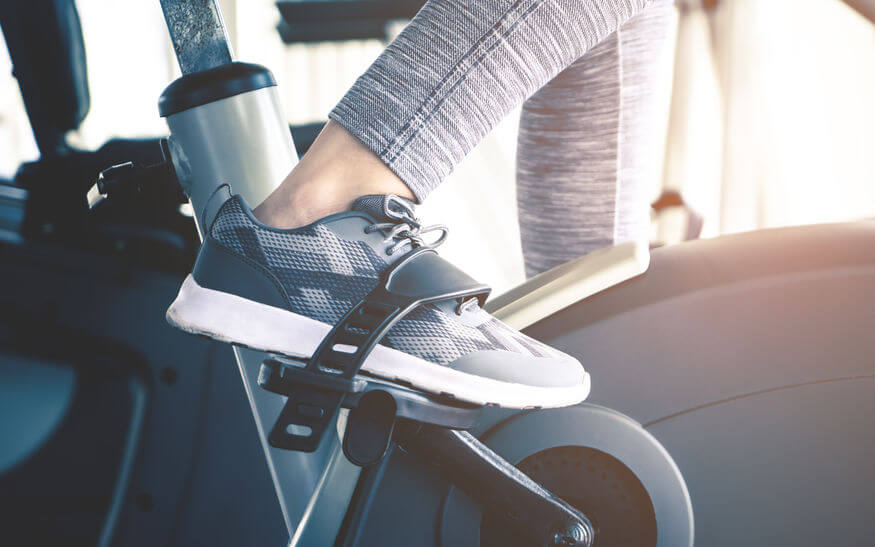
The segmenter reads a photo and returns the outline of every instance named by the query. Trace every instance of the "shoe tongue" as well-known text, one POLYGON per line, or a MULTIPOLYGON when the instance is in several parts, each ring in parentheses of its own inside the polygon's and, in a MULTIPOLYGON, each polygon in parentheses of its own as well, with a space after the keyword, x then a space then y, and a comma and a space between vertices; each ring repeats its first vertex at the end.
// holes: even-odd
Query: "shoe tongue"
POLYGON ((387 216, 385 212, 388 203, 389 209, 402 215, 408 216, 412 214, 414 210, 414 204, 410 200, 389 194, 384 195, 369 195, 363 196, 355 200, 352 205, 352 210, 356 211, 360 211, 368 214, 378 221, 385 222, 400 223, 399 219, 387 216), (407 206, 409 210, 405 210, 405 207, 401 203, 407 206))

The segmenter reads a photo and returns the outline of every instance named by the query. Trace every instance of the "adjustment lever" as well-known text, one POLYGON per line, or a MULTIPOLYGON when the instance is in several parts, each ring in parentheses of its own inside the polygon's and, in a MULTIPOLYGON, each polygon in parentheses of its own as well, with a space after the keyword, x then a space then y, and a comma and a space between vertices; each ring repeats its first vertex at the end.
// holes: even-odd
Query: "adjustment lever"
POLYGON ((352 464, 364 467, 379 462, 387 452, 395 425, 397 406, 395 399, 390 393, 380 390, 375 390, 364 393, 359 400, 357 406, 350 410, 342 445, 344 453, 352 464))
POLYGON ((163 180, 167 177, 173 175, 174 171, 166 139, 161 140, 162 161, 148 165, 139 165, 132 162, 128 162, 112 166, 100 172, 95 183, 87 191, 86 197, 89 210, 93 209, 99 204, 109 197, 122 195, 127 196, 135 196, 141 193, 156 181, 163 180))

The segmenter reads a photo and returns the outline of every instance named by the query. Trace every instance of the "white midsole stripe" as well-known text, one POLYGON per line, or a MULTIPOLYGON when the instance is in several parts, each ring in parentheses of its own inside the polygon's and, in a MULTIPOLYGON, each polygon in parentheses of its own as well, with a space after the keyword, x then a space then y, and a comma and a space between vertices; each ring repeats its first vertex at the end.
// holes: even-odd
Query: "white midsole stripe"
MULTIPOLYGON (((232 294, 201 287, 190 274, 185 280, 177 297, 168 310, 166 316, 169 323, 187 332, 208 336, 219 341, 247 346, 254 349, 302 358, 311 356, 321 341, 332 330, 330 325, 283 309, 259 303, 232 294)), ((462 372, 426 361, 417 357, 379 344, 367 358, 362 369, 374 375, 388 379, 407 382, 420 389, 434 393, 446 392, 461 400, 479 404, 492 404, 512 408, 568 406, 582 401, 588 396, 590 385, 589 375, 585 373, 581 383, 573 386, 545 387, 510 383, 462 372)))

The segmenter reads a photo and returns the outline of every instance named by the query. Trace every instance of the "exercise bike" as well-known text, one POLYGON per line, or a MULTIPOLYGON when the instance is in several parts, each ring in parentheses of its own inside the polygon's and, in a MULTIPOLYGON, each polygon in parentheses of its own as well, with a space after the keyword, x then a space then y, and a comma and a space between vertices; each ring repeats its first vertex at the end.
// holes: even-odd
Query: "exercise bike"
MULTIPOLYGON (((240 348, 234 350, 293 545, 692 545, 774 545, 865 544, 871 534, 874 440, 867 427, 875 388, 871 300, 875 285, 875 228, 868 223, 786 229, 694 242, 653 252, 628 244, 559 267, 486 304, 489 310, 510 324, 582 359, 595 378, 592 400, 565 409, 513 411, 467 405, 354 374, 360 361, 346 360, 341 376, 324 374, 315 367, 240 348)), ((143 190, 155 168, 171 170, 190 198, 198 225, 204 226, 216 212, 215 189, 226 180, 252 204, 264 199, 294 164, 297 155, 279 109, 273 80, 265 68, 233 62, 213 2, 162 2, 184 75, 165 90, 159 105, 172 133, 157 164, 107 170, 90 193, 91 203, 143 190), (194 43, 186 37, 193 21, 207 29, 194 43)), ((382 322, 367 324, 369 337, 379 335, 382 322)))
MULTIPOLYGON (((395 321, 422 304, 465 295, 484 299, 488 291, 452 271, 444 272, 436 288, 419 285, 420 276, 405 269, 433 268, 410 259, 387 275, 384 283, 346 316, 307 363, 293 362, 242 348, 235 349, 253 409, 262 428, 292 535, 293 545, 396 543, 415 544, 441 543, 507 545, 516 541, 523 545, 592 545, 599 534, 602 544, 642 544, 683 545, 692 543, 692 511, 682 477, 667 454, 654 439, 638 427, 636 451, 645 457, 665 491, 655 507, 644 499, 648 496, 634 472, 599 463, 599 472, 616 474, 613 486, 632 497, 624 523, 606 518, 595 524, 581 511, 598 504, 598 497, 578 500, 577 508, 548 491, 481 442, 470 430, 482 433, 511 418, 505 413, 463 404, 356 374, 363 361, 395 321), (368 530, 377 525, 377 498, 391 491, 385 480, 396 480, 405 467, 411 473, 432 479, 439 477, 454 488, 453 500, 445 505, 445 529, 434 535, 427 531, 436 525, 430 511, 417 516, 423 536, 405 534, 404 539, 370 539, 368 530), (298 518, 289 510, 302 489, 288 479, 307 467, 323 468, 316 491, 298 518), (461 516, 477 515, 469 506, 474 498, 486 511, 484 530, 465 542, 471 524, 453 522, 461 516), (340 345, 358 348, 351 354, 335 349, 340 345)), ((217 8, 212 3, 162 2, 184 76, 169 86, 159 99, 159 109, 171 131, 166 158, 191 201, 199 227, 207 226, 224 202, 221 186, 229 181, 250 204, 262 201, 293 165, 297 155, 278 108, 272 75, 262 67, 232 61, 217 8), (203 30, 206 21, 213 24, 202 43, 191 44, 189 29, 196 21, 203 30)), ((130 170, 106 170, 88 195, 92 205, 138 181, 130 170)), ((420 488, 414 505, 430 509, 425 489, 420 488)), ((473 516, 474 528, 479 531, 479 517, 473 516)), ((612 413, 607 421, 625 419, 612 413)), ((626 428, 638 426, 626 419, 626 428)))

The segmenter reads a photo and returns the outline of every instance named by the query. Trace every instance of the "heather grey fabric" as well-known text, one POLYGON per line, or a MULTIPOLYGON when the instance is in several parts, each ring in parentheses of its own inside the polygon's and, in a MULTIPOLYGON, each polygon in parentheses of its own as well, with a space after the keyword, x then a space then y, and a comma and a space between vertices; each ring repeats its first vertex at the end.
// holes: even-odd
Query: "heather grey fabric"
MULTIPOLYGON (((228 251, 246 260, 281 286, 284 299, 289 310, 333 326, 350 309, 377 285, 380 274, 390 263, 384 249, 396 244, 395 240, 386 241, 383 249, 376 249, 365 240, 365 227, 391 219, 381 218, 383 209, 382 196, 364 196, 354 206, 354 212, 334 215, 308 226, 290 230, 279 230, 261 224, 237 195, 223 204, 210 230, 210 236, 228 251)), ((431 305, 418 308, 396 324, 383 339, 383 344, 440 365, 452 365, 454 361, 469 355, 497 352, 512 352, 516 361, 535 359, 550 370, 551 364, 565 365, 568 360, 564 355, 508 327, 475 305, 458 308, 431 305)))
POLYGON ((646 6, 652 0, 430 0, 347 93, 329 115, 373 150, 409 187, 421 202, 449 172, 503 117, 646 6))
POLYGON ((648 159, 662 143, 658 120, 668 106, 656 102, 662 95, 655 88, 656 76, 670 69, 671 58, 660 57, 675 15, 672 0, 431 0, 347 93, 329 115, 373 150, 407 184, 419 200, 423 200, 502 117, 525 101, 519 136, 517 175, 521 236, 529 276, 602 247, 629 240, 646 238, 649 226, 647 189, 659 173, 648 159))
POLYGON ((672 0, 655 0, 652 4, 562 72, 524 104, 518 138, 517 161, 517 196, 521 236, 527 275, 531 276, 598 249, 627 241, 649 239, 649 198, 662 173, 659 162, 664 143, 664 124, 668 108, 669 90, 659 88, 672 82, 664 73, 671 71, 672 53, 666 46, 676 15, 672 0))

